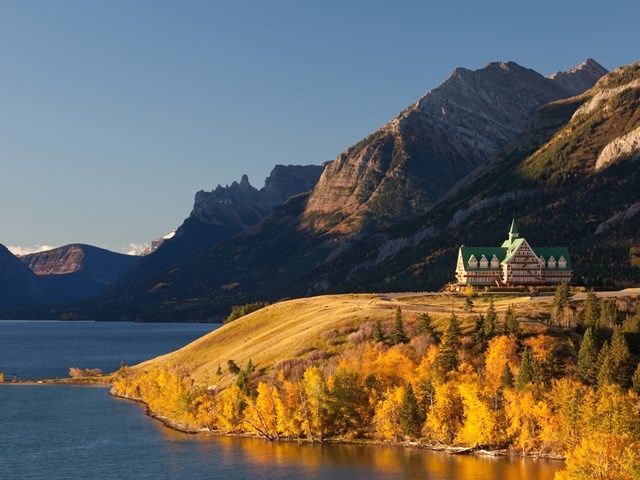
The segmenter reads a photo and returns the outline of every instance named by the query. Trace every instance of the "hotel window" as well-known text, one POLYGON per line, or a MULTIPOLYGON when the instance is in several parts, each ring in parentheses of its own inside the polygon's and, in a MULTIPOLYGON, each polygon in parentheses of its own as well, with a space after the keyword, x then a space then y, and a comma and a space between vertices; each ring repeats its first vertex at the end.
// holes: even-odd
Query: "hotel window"
POLYGON ((566 259, 563 257, 565 256, 561 256, 558 262, 558 268, 563 269, 567 268, 566 267, 566 259))
POLYGON ((549 257, 548 263, 548 267, 552 269, 556 268, 556 261, 553 255, 549 257))
POLYGON ((485 255, 482 255, 480 262, 480 268, 486 269, 487 268, 488 268, 489 263, 485 255))
POLYGON ((496 256, 497 255, 493 255, 493 257, 491 261, 491 267, 492 269, 496 269, 499 268, 499 262, 496 256))
POLYGON ((470 268, 477 268, 478 265, 476 257, 473 255, 471 255, 468 261, 468 264, 470 268))

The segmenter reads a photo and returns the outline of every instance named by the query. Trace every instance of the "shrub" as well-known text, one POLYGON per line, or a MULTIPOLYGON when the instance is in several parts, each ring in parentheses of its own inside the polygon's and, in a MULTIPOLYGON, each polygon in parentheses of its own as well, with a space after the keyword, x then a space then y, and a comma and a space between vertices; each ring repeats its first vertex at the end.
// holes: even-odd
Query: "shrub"
POLYGON ((82 369, 84 368, 71 367, 69 370, 69 376, 72 378, 93 377, 102 375, 102 370, 98 368, 92 368, 82 369))

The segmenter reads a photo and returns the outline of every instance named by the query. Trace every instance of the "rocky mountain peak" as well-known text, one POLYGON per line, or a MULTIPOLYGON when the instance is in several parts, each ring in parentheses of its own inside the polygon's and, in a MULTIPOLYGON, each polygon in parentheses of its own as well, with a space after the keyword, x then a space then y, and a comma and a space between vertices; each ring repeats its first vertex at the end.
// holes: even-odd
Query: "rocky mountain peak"
MULTIPOLYGON (((517 137, 540 107, 549 102, 571 96, 578 87, 575 80, 570 93, 562 84, 514 62, 492 62, 477 71, 459 67, 439 86, 431 90, 379 130, 341 154, 326 168, 311 196, 303 215, 303 226, 317 232, 333 231, 345 233, 387 226, 417 214, 437 200, 472 170, 488 161, 491 155, 517 137)), ((595 74, 571 74, 589 87, 596 81, 595 74)))
POLYGON ((607 69, 591 58, 588 58, 580 64, 566 71, 561 71, 551 74, 548 78, 557 83, 569 93, 573 96, 581 93, 590 88, 603 76, 609 73, 607 69))

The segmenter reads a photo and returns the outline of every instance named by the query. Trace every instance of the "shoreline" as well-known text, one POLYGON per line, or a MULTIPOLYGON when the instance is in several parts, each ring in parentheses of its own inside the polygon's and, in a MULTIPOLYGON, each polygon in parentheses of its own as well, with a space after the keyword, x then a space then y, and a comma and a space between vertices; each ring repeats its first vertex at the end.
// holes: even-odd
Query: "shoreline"
POLYGON ((370 439, 362 439, 352 440, 336 438, 326 439, 318 442, 302 438, 288 438, 268 439, 262 436, 248 433, 228 433, 221 430, 212 430, 208 428, 196 429, 156 414, 152 412, 144 401, 138 398, 116 394, 111 388, 109 395, 115 398, 134 402, 144 407, 145 414, 152 419, 158 421, 167 428, 183 433, 193 435, 225 436, 230 437, 259 439, 270 442, 286 442, 315 445, 330 444, 384 446, 419 449, 437 452, 444 452, 450 455, 468 455, 490 457, 499 457, 522 458, 556 461, 564 463, 566 457, 542 454, 523 454, 505 449, 490 450, 481 448, 469 447, 460 447, 417 442, 385 441, 370 439))

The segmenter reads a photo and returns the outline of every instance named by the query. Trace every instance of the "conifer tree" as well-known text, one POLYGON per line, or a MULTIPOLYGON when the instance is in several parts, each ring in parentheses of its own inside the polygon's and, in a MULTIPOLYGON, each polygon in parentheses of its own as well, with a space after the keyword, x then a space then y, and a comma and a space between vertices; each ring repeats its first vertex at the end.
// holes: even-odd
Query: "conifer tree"
POLYGON ((420 313, 419 315, 417 329, 419 334, 424 335, 429 335, 436 338, 436 334, 435 329, 432 323, 432 319, 428 313, 420 313))
POLYGON ((510 367, 508 363, 509 362, 505 362, 503 370, 500 381, 500 385, 502 389, 509 388, 513 388, 514 384, 514 378, 510 367))
POLYGON ((383 342, 385 342, 386 338, 382 325, 381 319, 377 319, 375 325, 373 333, 373 338, 376 343, 383 342))
POLYGON ((514 309, 512 305, 510 305, 507 310, 505 315, 505 319, 504 330, 506 334, 512 334, 517 336, 520 332, 519 322, 518 321, 517 316, 514 309))
POLYGON ((568 305, 569 301, 570 290, 568 284, 565 282, 561 282, 556 288, 554 299, 554 312, 555 318, 557 323, 562 323, 564 316, 565 310, 568 305))
POLYGON ((463 306, 465 312, 471 312, 473 309, 474 305, 471 299, 466 297, 464 307, 463 306))
POLYGON ((585 329, 588 328, 597 328, 599 323, 600 315, 600 303, 597 297, 593 288, 589 290, 585 301, 583 309, 580 316, 582 325, 585 329))
POLYGON ((612 328, 615 326, 620 324, 621 316, 616 303, 614 299, 608 299, 603 302, 600 314, 600 318, 599 322, 601 327, 612 328))
POLYGON ((525 347, 522 353, 520 365, 517 377, 516 378, 516 388, 521 391, 526 385, 533 382, 535 373, 535 368, 533 355, 530 348, 525 347))
POLYGON ((611 359, 612 375, 613 382, 624 388, 629 388, 631 381, 632 369, 633 367, 631 354, 623 332, 620 327, 615 327, 611 341, 610 355, 611 359))
POLYGON ((634 374, 632 378, 632 387, 631 387, 634 392, 640 395, 640 363, 638 363, 637 367, 634 374))
POLYGON ((605 342, 602 346, 599 353, 598 359, 599 369, 597 378, 598 386, 603 386, 609 384, 614 383, 613 371, 610 352, 610 348, 608 342, 605 342))
POLYGON ((594 337, 593 328, 589 327, 585 332, 580 347, 576 368, 576 376, 583 382, 590 385, 594 385, 597 383, 598 369, 598 351, 596 342, 594 337))
POLYGON ((493 337, 496 333, 497 327, 497 314, 495 310, 493 299, 490 299, 489 305, 487 309, 486 315, 484 321, 484 334, 485 338, 489 339, 493 337))
POLYGON ((395 321, 394 328, 390 336, 390 343, 393 345, 403 343, 407 343, 409 340, 404 328, 403 318, 401 309, 399 306, 396 310, 395 321))
POLYGON ((422 417, 419 406, 410 383, 405 387, 400 410, 400 423, 402 431, 405 435, 414 438, 419 438, 420 436, 422 424, 422 417))
POLYGON ((474 343, 474 348, 478 353, 482 353, 487 350, 488 343, 487 339, 484 333, 484 317, 481 313, 477 318, 474 327, 473 331, 471 336, 474 343))
POLYGON ((461 336, 459 320, 456 315, 452 313, 448 324, 442 339, 438 354, 436 358, 434 367, 438 376, 443 380, 446 378, 447 373, 456 369, 458 365, 458 352, 461 346, 460 336, 461 336))

